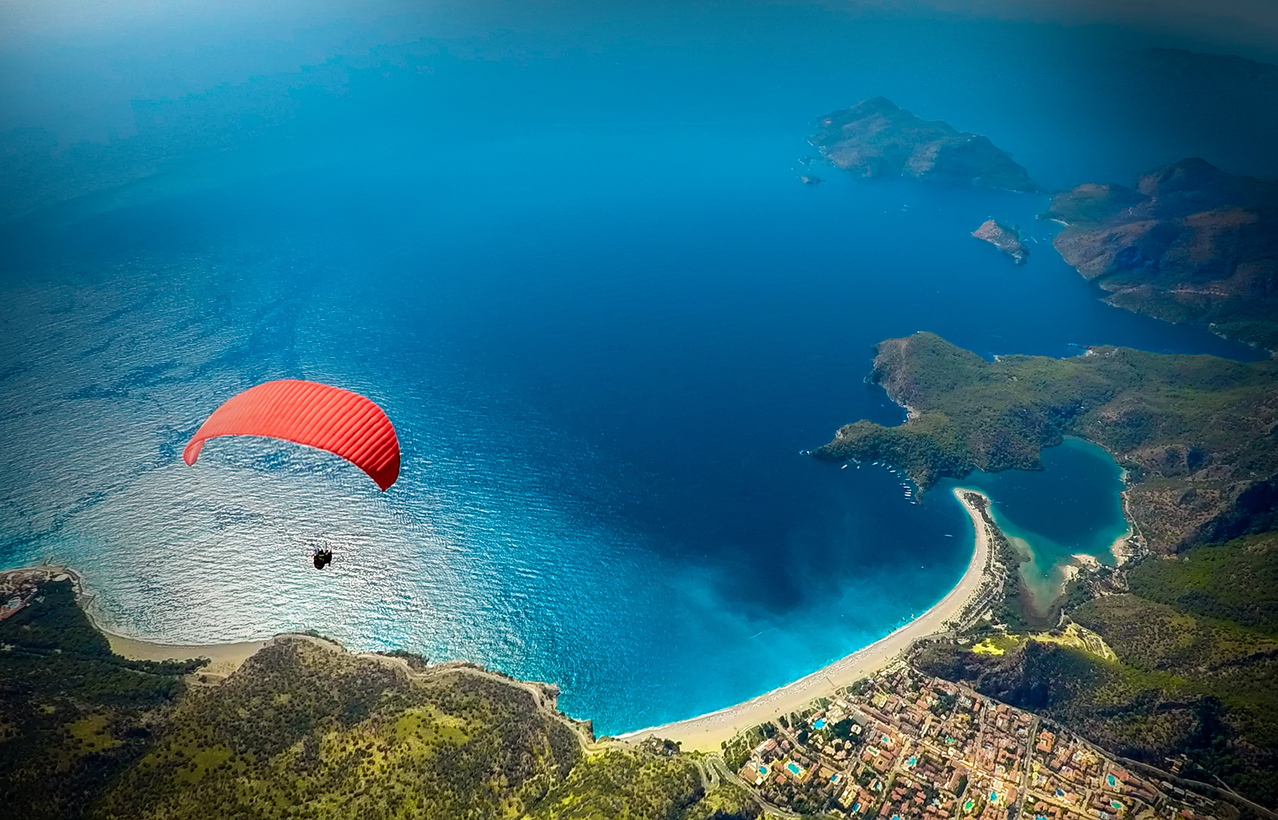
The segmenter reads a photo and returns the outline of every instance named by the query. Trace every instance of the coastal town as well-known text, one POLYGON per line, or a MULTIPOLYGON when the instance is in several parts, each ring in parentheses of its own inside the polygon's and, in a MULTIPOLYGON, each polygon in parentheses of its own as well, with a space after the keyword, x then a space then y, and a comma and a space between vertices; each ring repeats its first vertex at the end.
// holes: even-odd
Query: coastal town
MULTIPOLYGON (((1117 820, 1121 818, 1195 820, 1236 816, 1231 805, 1189 791, 1166 777, 1141 774, 1062 727, 979 694, 963 686, 919 673, 904 661, 898 661, 876 675, 834 692, 808 709, 759 726, 730 742, 723 755, 736 774, 776 814, 847 818, 878 817, 888 820, 963 818, 986 820, 1117 820)), ((1178 761, 1168 761, 1174 772, 1178 761)))

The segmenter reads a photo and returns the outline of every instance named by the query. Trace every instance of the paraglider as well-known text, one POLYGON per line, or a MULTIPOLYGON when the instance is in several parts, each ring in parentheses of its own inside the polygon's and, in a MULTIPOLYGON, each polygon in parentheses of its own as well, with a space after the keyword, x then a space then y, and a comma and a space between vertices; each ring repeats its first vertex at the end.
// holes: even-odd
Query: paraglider
MULTIPOLYGON (((334 454, 361 468, 383 492, 396 482, 400 468, 400 450, 394 427, 380 407, 366 397, 340 388, 309 381, 288 379, 263 383, 233 396, 214 411, 200 427, 185 448, 182 459, 189 465, 194 465, 207 439, 225 436, 249 436, 274 438, 320 449, 334 454)), ((321 569, 332 560, 331 550, 321 550, 314 555, 315 568, 321 569)))
POLYGON ((205 442, 211 438, 225 436, 254 436, 280 439, 328 451, 350 462, 368 474, 383 491, 393 485, 399 475, 400 453, 397 436, 388 417, 374 402, 356 393, 314 382, 290 379, 267 382, 237 394, 213 412, 194 435, 183 452, 183 459, 189 465, 195 464, 205 442))

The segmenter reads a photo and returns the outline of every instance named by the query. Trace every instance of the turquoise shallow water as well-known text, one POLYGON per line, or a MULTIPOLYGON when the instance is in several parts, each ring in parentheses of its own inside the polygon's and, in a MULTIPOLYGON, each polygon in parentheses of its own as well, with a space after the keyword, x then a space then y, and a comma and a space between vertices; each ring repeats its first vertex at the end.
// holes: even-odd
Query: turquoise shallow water
MULTIPOLYGON (((913 504, 898 479, 883 469, 840 469, 799 455, 857 417, 897 423, 903 414, 863 380, 877 340, 926 328, 980 352, 1068 355, 1094 342, 1248 357, 1251 352, 1210 335, 1114 310, 1044 245, 1022 269, 967 234, 990 214, 1019 221, 1043 244, 1051 230, 1034 219, 1046 198, 850 178, 826 168, 817 188, 797 183, 809 117, 875 93, 995 136, 1053 185, 1087 178, 1095 167, 1134 173, 1151 161, 1140 116, 1112 143, 1081 145, 1055 128, 1061 114, 1033 99, 1014 112, 990 104, 979 84, 1017 64, 1039 88, 1063 92, 1079 49, 1105 50, 1111 35, 1032 27, 1009 39, 1004 25, 965 26, 960 38, 905 25, 779 26, 740 16, 714 44, 685 31, 656 44, 619 37, 540 51, 490 43, 426 57, 367 55, 347 60, 342 80, 291 78, 283 124, 246 139, 247 118, 196 117, 205 101, 161 98, 133 106, 139 128, 176 128, 223 146, 214 154, 166 164, 158 175, 0 227, 5 266, 0 281, 0 566, 53 557, 83 570, 105 623, 124 633, 172 642, 234 640, 311 627, 363 649, 407 648, 438 659, 464 658, 562 686, 562 707, 606 732, 626 731, 720 708, 794 679, 875 640, 942 597, 962 573, 973 548, 967 517, 946 492, 913 504), (179 452, 206 413, 239 388, 280 376, 321 380, 367 393, 393 418, 405 448, 401 482, 383 496, 356 470, 320 454, 258 441, 213 441, 192 469, 179 452), (313 547, 333 548, 336 563, 322 575, 307 568, 313 547)), ((1108 467, 1069 444, 1045 455, 1046 472, 990 487, 1002 519, 1069 550, 1109 537, 1115 494, 1108 467), (1072 534, 1054 531, 1050 498, 1074 497, 1072 534)), ((1075 127, 1112 135, 1122 95, 1098 93, 1072 114, 1075 127)), ((270 76, 213 93, 274 100, 270 76)), ((1201 149, 1190 134, 1167 152, 1201 149)))
POLYGON ((1114 565, 1113 542, 1129 533, 1120 494, 1124 486, 1122 471, 1104 449, 1079 439, 1067 438, 1062 445, 1042 451, 1042 471, 1007 471, 999 473, 976 471, 959 482, 942 482, 943 489, 957 484, 982 490, 992 499, 995 522, 1031 560, 1021 566, 1022 575, 1035 601, 1045 609, 1058 594, 1064 577, 1063 569, 1075 555, 1091 556, 1106 565, 1114 565))

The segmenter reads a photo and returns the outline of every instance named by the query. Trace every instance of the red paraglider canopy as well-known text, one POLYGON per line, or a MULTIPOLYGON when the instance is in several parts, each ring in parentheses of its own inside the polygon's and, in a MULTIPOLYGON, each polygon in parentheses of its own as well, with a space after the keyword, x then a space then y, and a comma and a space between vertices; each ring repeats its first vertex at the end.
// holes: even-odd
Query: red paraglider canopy
POLYGON ((277 380, 255 386, 229 399, 210 415, 185 448, 182 459, 190 466, 195 463, 206 440, 214 437, 239 435, 276 438, 328 451, 345 459, 365 471, 384 492, 397 480, 400 467, 400 449, 395 431, 388 417, 373 401, 356 393, 319 383, 300 380, 277 380))

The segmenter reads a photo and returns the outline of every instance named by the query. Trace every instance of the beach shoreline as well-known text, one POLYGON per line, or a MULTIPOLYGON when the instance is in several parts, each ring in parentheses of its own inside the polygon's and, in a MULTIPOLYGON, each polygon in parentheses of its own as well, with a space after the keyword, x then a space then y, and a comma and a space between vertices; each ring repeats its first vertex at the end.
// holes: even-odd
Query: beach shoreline
MULTIPOLYGON (((957 487, 951 491, 967 512, 975 530, 975 545, 969 565, 955 586, 931 608, 886 636, 806 676, 734 706, 684 720, 618 735, 619 740, 638 741, 648 737, 660 737, 680 742, 684 750, 720 752, 721 744, 743 730, 807 706, 813 700, 885 668, 921 639, 947 630, 950 623, 959 619, 986 586, 991 570, 990 540, 982 514, 965 500, 961 493, 975 493, 989 502, 988 496, 976 489, 957 487)), ((272 639, 230 643, 174 645, 148 641, 122 636, 102 627, 92 612, 92 594, 86 591, 82 577, 71 568, 51 563, 5 571, 10 572, 41 572, 49 581, 63 575, 71 580, 85 615, 108 640, 113 652, 127 659, 157 661, 207 658, 211 662, 195 674, 211 682, 226 678, 272 639)))
POLYGON ((959 618, 985 587, 990 575, 990 540, 982 514, 963 497, 962 493, 975 493, 989 502, 988 496, 978 490, 957 487, 951 492, 968 513, 975 531, 975 548, 966 571, 952 590, 928 610, 883 638, 844 657, 804 677, 742 703, 689 719, 618 735, 618 739, 632 741, 653 737, 679 742, 684 751, 720 752, 723 744, 742 731, 789 713, 803 709, 814 700, 868 676, 888 666, 921 639, 947 630, 947 625, 959 618))
POLYGON ((86 588, 83 578, 72 568, 57 564, 46 563, 37 565, 0 571, 0 574, 17 573, 42 575, 45 581, 60 580, 62 576, 71 581, 81 609, 92 625, 107 639, 113 653, 130 660, 161 661, 178 661, 205 658, 210 661, 195 674, 208 679, 224 679, 237 669, 250 657, 267 644, 270 640, 205 644, 167 644, 126 637, 106 629, 94 615, 92 604, 93 596, 86 588))

